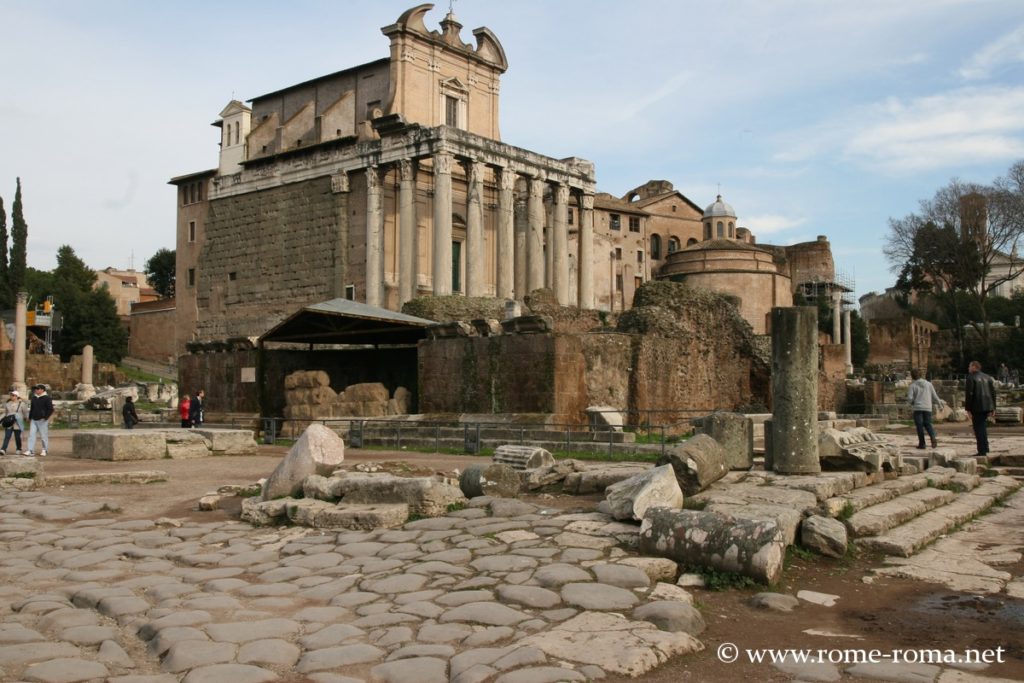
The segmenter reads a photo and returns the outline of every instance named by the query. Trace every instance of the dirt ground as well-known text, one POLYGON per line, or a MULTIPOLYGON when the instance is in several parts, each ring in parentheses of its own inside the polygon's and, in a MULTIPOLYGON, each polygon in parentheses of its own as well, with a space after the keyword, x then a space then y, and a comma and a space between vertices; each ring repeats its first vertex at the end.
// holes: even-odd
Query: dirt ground
MULTIPOLYGON (((877 578, 871 586, 861 581, 871 567, 881 565, 881 558, 866 556, 845 560, 793 556, 776 591, 793 594, 804 589, 841 596, 833 608, 804 603, 791 614, 751 608, 746 602, 759 588, 716 591, 693 589, 695 600, 708 625, 700 639, 706 646, 704 652, 663 665, 642 679, 656 683, 677 683, 681 681, 787 681, 793 678, 767 664, 721 663, 715 653, 722 643, 735 643, 740 649, 771 648, 882 650, 936 648, 961 652, 971 648, 1005 648, 1007 662, 988 666, 980 675, 1024 681, 1024 601, 1000 596, 976 596, 954 593, 942 586, 897 578, 877 578)), ((167 481, 144 485, 82 485, 43 488, 47 492, 81 499, 119 502, 123 518, 187 517, 201 522, 237 517, 237 509, 201 513, 194 508, 199 497, 223 484, 250 484, 270 473, 288 449, 262 445, 257 456, 152 461, 105 462, 70 458, 72 431, 54 431, 45 469, 48 475, 96 472, 159 470, 167 473, 167 481)), ((478 459, 468 456, 347 449, 346 463, 383 462, 421 474, 459 470, 478 459)), ((592 509, 601 497, 528 497, 528 501, 571 509, 592 509)), ((940 425, 940 442, 944 433, 970 431, 969 425, 940 425)), ((1024 563, 1002 568, 1018 576, 1024 573, 1024 563)), ((992 438, 998 438, 1000 429, 991 429, 992 438)))

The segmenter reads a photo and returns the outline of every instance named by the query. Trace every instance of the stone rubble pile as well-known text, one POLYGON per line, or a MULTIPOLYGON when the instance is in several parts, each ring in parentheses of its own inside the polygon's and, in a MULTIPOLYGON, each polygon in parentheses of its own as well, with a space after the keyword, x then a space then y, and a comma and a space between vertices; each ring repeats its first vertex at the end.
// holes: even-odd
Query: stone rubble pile
POLYGON ((392 395, 382 383, 363 383, 350 385, 340 392, 336 392, 331 388, 329 375, 323 371, 297 371, 285 376, 285 403, 284 416, 289 419, 304 420, 338 417, 382 417, 409 414, 412 400, 411 392, 405 387, 397 387, 392 395))
POLYGON ((899 447, 891 443, 883 437, 864 427, 855 427, 841 431, 837 429, 825 428, 818 430, 818 454, 823 469, 829 471, 847 471, 854 470, 868 472, 899 472, 902 466, 902 460, 899 447))

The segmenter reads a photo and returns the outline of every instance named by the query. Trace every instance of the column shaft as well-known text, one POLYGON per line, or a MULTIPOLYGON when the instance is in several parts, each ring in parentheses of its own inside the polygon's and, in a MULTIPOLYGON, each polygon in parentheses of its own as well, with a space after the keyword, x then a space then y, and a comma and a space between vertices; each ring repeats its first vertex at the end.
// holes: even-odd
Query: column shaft
POLYGON ((504 167, 500 172, 496 232, 496 290, 495 294, 497 298, 509 299, 514 297, 515 267, 515 249, 513 195, 513 190, 516 178, 515 173, 504 167))
POLYGON ((580 198, 579 213, 578 268, 579 281, 578 286, 578 304, 581 309, 594 309, 593 270, 594 200, 594 195, 583 194, 580 198))
POLYGON ((832 313, 833 331, 832 344, 841 344, 841 322, 842 300, 842 295, 839 291, 833 294, 833 311, 832 313))
POLYGON ((527 293, 545 286, 545 257, 543 245, 544 234, 545 214, 543 202, 543 192, 544 182, 538 178, 530 178, 529 183, 527 249, 527 293))
POLYGON ((564 185, 558 184, 553 191, 554 199, 552 228, 553 236, 553 256, 553 285, 557 300, 560 305, 566 306, 570 304, 569 297, 568 227, 567 223, 568 201, 568 188, 564 185))
POLYGON ((366 172, 366 184, 367 188, 366 211, 366 304, 379 307, 383 305, 383 256, 382 252, 383 240, 383 217, 381 196, 380 173, 378 167, 367 167, 366 172))
POLYGON ((435 296, 450 295, 452 291, 452 182, 451 178, 452 156, 446 153, 438 153, 433 157, 434 173, 433 221, 433 261, 432 266, 433 292, 435 296))
POLYGON ((399 165, 400 180, 399 185, 399 238, 398 242, 399 258, 399 306, 417 296, 417 273, 418 265, 416 199, 416 178, 417 162, 413 160, 402 160, 399 165))
POLYGON ((522 301, 527 292, 528 268, 528 260, 527 237, 529 230, 528 205, 528 182, 521 178, 516 182, 521 185, 521 189, 514 196, 514 234, 515 238, 514 251, 514 294, 516 300, 522 301))
POLYGON ((477 297, 484 295, 484 275, 485 269, 483 223, 483 186, 484 164, 477 162, 470 162, 466 165, 467 175, 467 231, 466 242, 466 296, 477 297))
POLYGON ((843 310, 843 341, 845 349, 846 372, 850 375, 853 371, 852 360, 852 339, 851 314, 851 310, 843 310))
POLYGON ((27 396, 25 380, 26 366, 27 322, 27 302, 28 296, 27 292, 18 292, 16 296, 15 331, 13 362, 13 387, 27 396))
POLYGON ((818 387, 817 309, 811 306, 772 308, 771 315, 772 365, 771 369, 772 403, 772 460, 774 471, 783 474, 820 473, 817 436, 818 387))

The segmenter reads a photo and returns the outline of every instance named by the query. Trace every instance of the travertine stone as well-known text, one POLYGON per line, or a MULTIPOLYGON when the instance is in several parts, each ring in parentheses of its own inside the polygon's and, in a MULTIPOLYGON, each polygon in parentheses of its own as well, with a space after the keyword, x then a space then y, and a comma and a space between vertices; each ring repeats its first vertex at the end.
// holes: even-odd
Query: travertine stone
POLYGON ((530 470, 542 467, 548 467, 556 464, 553 456, 545 449, 539 447, 510 445, 501 445, 496 448, 493 458, 495 462, 509 465, 517 470, 530 470))
POLYGON ((818 359, 817 334, 817 310, 812 307, 774 307, 771 312, 772 364, 772 466, 774 471, 785 474, 802 474, 819 472, 821 468, 818 455, 817 431, 818 359))
POLYGON ((263 485, 262 500, 267 501, 283 496, 294 496, 302 491, 302 483, 306 477, 313 474, 329 475, 344 461, 344 443, 340 437, 324 425, 314 423, 309 426, 263 485))
POLYGON ((705 434, 698 434, 684 443, 670 448, 657 461, 658 466, 671 465, 684 496, 697 494, 729 472, 721 446, 712 438, 705 434))
POLYGON ((753 465, 753 425, 747 416, 739 413, 716 412, 703 418, 702 425, 702 431, 716 440, 722 448, 727 466, 732 470, 749 470, 753 465))
POLYGON ((459 477, 460 489, 467 498, 472 498, 484 495, 502 498, 513 498, 517 496, 521 487, 520 477, 510 464, 495 463, 487 466, 473 465, 466 468, 459 477))
POLYGON ((675 509, 682 508, 683 496, 672 467, 666 464, 612 485, 605 489, 606 500, 609 504, 612 516, 619 520, 641 520, 649 507, 667 507, 675 509))

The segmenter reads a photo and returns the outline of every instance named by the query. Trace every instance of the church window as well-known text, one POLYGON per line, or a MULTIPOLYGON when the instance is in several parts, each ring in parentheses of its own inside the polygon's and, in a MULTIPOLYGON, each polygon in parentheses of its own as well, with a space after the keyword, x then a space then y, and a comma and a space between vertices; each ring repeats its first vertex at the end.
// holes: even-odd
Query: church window
POLYGON ((240 138, 240 123, 235 121, 234 126, 234 142, 236 145, 239 144, 240 138))
POLYGON ((704 224, 704 239, 709 241, 712 237, 712 230, 710 220, 704 224))
POLYGON ((697 244, 697 240, 694 238, 689 238, 687 242, 687 246, 691 246, 692 245, 697 244))
POLYGON ((617 260, 621 260, 622 258, 622 251, 621 247, 616 247, 615 250, 615 259, 617 260))
POLYGON ((449 95, 445 95, 445 124, 452 127, 459 127, 458 114, 458 107, 459 103, 458 99, 449 95))
POLYGON ((717 237, 720 238, 724 237, 724 225, 722 221, 718 221, 716 227, 717 237))
POLYGON ((619 214, 609 214, 609 226, 611 230, 621 230, 621 218, 619 214))
POLYGON ((671 254, 679 250, 680 244, 678 238, 674 237, 670 237, 668 241, 668 253, 671 254))
POLYGON ((635 216, 629 216, 629 232, 640 232, 640 218, 635 216))
POLYGON ((655 260, 661 260, 662 243, 660 235, 655 234, 651 236, 650 245, 651 258, 655 260))
POLYGON ((735 229, 734 224, 733 222, 729 222, 729 228, 728 226, 729 233, 728 237, 732 238, 735 238, 735 229))
POLYGON ((190 221, 189 223, 188 238, 188 242, 192 243, 196 241, 196 221, 190 221))
POLYGON ((615 291, 623 291, 623 278, 622 274, 617 274, 615 277, 615 291))
POLYGON ((644 259, 644 254, 643 250, 637 250, 637 262, 641 264, 643 263, 644 259))
POLYGON ((188 286, 193 287, 195 286, 195 268, 189 268, 187 272, 187 278, 188 286))
POLYGON ((355 284, 350 284, 345 286, 345 299, 350 300, 350 301, 355 300, 355 284))

